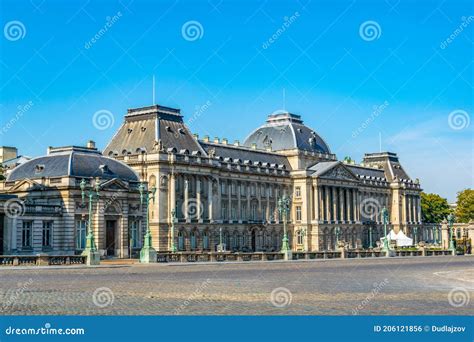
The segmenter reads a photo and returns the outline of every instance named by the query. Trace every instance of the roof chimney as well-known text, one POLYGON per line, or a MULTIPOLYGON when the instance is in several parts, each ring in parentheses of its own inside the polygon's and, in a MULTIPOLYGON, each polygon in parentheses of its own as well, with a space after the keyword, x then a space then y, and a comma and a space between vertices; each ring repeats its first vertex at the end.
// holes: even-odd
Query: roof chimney
POLYGON ((234 142, 234 146, 238 146, 236 147, 240 146, 240 144, 239 140, 235 140, 234 142))
POLYGON ((219 143, 219 138, 217 137, 214 138, 214 143, 217 144, 219 143))
POLYGON ((95 142, 93 140, 89 140, 87 143, 87 148, 91 149, 95 149, 96 147, 95 142))
POLYGON ((222 144, 227 145, 228 143, 228 139, 227 138, 223 138, 222 140, 222 144))
POLYGON ((256 143, 252 143, 251 148, 255 150, 257 149, 257 144, 256 143))

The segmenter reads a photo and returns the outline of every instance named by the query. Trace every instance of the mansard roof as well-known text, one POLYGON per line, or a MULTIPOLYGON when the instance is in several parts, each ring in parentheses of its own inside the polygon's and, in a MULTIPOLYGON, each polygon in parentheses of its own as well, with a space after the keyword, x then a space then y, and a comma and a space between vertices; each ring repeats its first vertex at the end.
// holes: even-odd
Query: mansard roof
POLYGON ((104 155, 112 157, 121 155, 136 154, 146 151, 151 152, 160 142, 165 150, 174 148, 178 151, 184 150, 193 151, 198 151, 204 154, 204 151, 194 138, 184 123, 180 110, 162 106, 156 105, 152 106, 134 109, 129 109, 124 122, 104 151, 104 155))
POLYGON ((210 151, 212 150, 216 157, 229 158, 233 160, 251 161, 253 163, 257 162, 264 163, 280 165, 284 165, 285 169, 289 171, 291 170, 290 164, 285 156, 276 153, 268 152, 260 150, 254 150, 249 148, 230 145, 217 144, 203 141, 198 141, 207 154, 211 154, 210 151))
POLYGON ((56 178, 55 177, 82 177, 87 178, 96 177, 108 179, 111 178, 119 178, 123 180, 135 182, 139 181, 138 177, 134 171, 127 165, 119 161, 103 156, 96 148, 90 148, 73 146, 68 147, 50 148, 48 155, 36 158, 20 165, 11 171, 7 178, 7 181, 15 181, 27 179, 56 178))

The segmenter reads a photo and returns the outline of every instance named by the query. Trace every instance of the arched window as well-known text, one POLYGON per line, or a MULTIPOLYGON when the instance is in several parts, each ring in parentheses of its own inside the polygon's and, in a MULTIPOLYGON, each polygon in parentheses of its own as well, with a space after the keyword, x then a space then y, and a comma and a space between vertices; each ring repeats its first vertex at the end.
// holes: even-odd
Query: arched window
POLYGON ((179 231, 178 236, 178 250, 180 251, 184 251, 185 249, 184 237, 184 233, 183 231, 179 231))
POLYGON ((193 251, 197 249, 197 241, 196 232, 194 231, 191 232, 190 240, 191 250, 193 250, 193 251))
POLYGON ((206 230, 203 234, 203 248, 204 250, 208 250, 209 248, 209 232, 207 231, 206 230))

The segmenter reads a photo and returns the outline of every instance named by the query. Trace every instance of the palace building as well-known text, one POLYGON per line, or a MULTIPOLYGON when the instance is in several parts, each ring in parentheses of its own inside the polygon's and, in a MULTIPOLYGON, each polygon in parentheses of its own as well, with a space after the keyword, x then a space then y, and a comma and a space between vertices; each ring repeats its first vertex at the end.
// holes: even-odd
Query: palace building
POLYGON ((284 194, 291 199, 288 229, 291 250, 310 251, 334 250, 337 241, 344 241, 348 249, 375 247, 383 234, 381 208, 389 209, 389 229, 397 233, 401 231, 412 237, 421 223, 420 184, 408 176, 395 153, 387 152, 366 154, 361 165, 338 161, 328 145, 316 131, 306 126, 300 116, 286 112, 269 115, 265 123, 251 132, 243 142, 193 135, 183 120, 181 110, 155 105, 149 107, 129 109, 122 124, 102 153, 90 141, 87 147, 50 148, 47 155, 27 161, 10 171, 5 182, 0 182, 1 203, 0 222, 0 254, 26 254, 30 253, 79 254, 84 248, 88 214, 88 196, 84 201, 80 183, 84 178, 89 189, 99 188, 98 202, 93 202, 92 215, 95 242, 102 256, 125 258, 136 255, 142 245, 146 227, 146 209, 140 203, 139 182, 146 182, 149 189, 156 188, 156 197, 148 209, 153 247, 158 251, 171 251, 173 235, 177 251, 215 251, 221 239, 227 251, 280 251, 284 227, 278 208, 278 201, 284 194), (21 200, 20 213, 14 216, 8 205, 21 200))
POLYGON ((420 184, 409 177, 400 163, 397 154, 388 152, 366 154, 360 166, 338 161, 326 142, 312 129, 306 126, 300 116, 286 112, 269 115, 265 123, 250 133, 243 143, 205 136, 201 139, 191 133, 178 109, 156 105, 128 110, 123 123, 103 152, 105 156, 124 162, 136 171, 141 180, 158 189, 156 201, 150 212, 150 222, 154 247, 159 251, 170 251, 172 234, 175 238, 174 245, 180 251, 214 251, 222 236, 228 251, 278 251, 281 247, 283 227, 278 210, 278 199, 285 194, 291 198, 289 233, 290 245, 293 250, 310 251, 331 250, 335 248, 337 229, 340 240, 345 241, 349 248, 364 248, 369 246, 371 237, 375 242, 383 236, 381 209, 386 206, 390 212, 389 226, 396 234, 400 231, 413 237, 413 227, 421 225, 420 184), (171 231, 173 209, 176 213, 174 235, 171 231))

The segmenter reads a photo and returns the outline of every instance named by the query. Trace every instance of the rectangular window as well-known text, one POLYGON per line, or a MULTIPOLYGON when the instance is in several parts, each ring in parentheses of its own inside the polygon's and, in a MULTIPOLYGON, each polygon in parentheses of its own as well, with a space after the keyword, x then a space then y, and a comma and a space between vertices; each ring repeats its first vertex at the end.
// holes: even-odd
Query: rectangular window
POLYGON ((221 211, 221 218, 224 220, 228 219, 227 218, 227 206, 224 204, 222 204, 221 211))
POLYGON ((302 219, 302 215, 301 206, 296 206, 296 221, 301 221, 302 219))
POLYGON ((295 187, 295 196, 299 198, 300 196, 301 198, 301 187, 297 186, 299 187, 295 187))
POLYGON ((131 220, 129 226, 130 241, 130 245, 132 248, 136 248, 140 247, 140 236, 139 232, 140 222, 139 220, 131 220))
POLYGON ((23 221, 22 232, 22 247, 25 248, 31 248, 32 246, 32 222, 30 221, 23 221))
POLYGON ((42 247, 52 247, 52 232, 53 222, 51 221, 43 221, 42 241, 42 247))
POLYGON ((241 220, 247 220, 246 205, 244 204, 242 204, 241 209, 241 220))
POLYGON ((266 221, 267 217, 266 216, 267 207, 266 205, 262 205, 262 220, 265 221, 266 221))
POLYGON ((241 189, 241 194, 242 196, 246 195, 246 185, 242 184, 241 183, 240 191, 241 189))
POLYGON ((225 195, 226 193, 227 184, 224 182, 222 183, 221 184, 221 194, 225 195))
POLYGON ((256 220, 257 214, 257 206, 256 204, 252 204, 251 209, 251 218, 254 222, 256 220))
POLYGON ((256 195, 256 187, 257 186, 253 185, 251 187, 251 195, 254 196, 256 195))
POLYGON ((231 210, 231 216, 232 220, 236 220, 237 218, 237 209, 235 205, 232 205, 231 210))
POLYGON ((77 220, 76 223, 76 249, 79 250, 85 249, 86 245, 86 235, 87 221, 85 220, 77 220))
POLYGON ((231 186, 232 195, 236 195, 237 191, 236 190, 236 184, 234 183, 232 183, 231 186))

